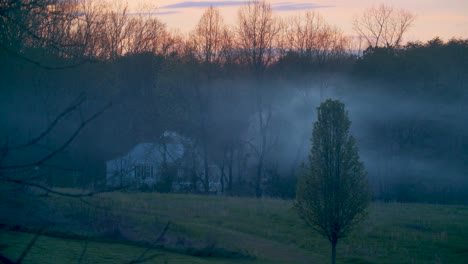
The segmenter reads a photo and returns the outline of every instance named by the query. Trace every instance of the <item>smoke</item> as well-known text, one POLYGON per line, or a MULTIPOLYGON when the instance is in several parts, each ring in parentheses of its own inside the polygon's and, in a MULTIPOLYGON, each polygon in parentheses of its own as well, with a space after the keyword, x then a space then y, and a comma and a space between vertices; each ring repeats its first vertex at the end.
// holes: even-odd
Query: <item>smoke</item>
POLYGON ((296 167, 302 162, 306 162, 310 147, 310 139, 312 135, 312 125, 316 118, 316 108, 327 98, 338 99, 344 102, 352 122, 351 133, 357 140, 362 160, 365 164, 368 172, 368 177, 374 190, 378 192, 379 186, 394 186, 400 184, 419 184, 436 188, 449 186, 459 188, 468 184, 466 162, 468 157, 466 152, 468 127, 464 113, 468 110, 464 100, 456 102, 445 102, 431 98, 406 96, 397 92, 389 94, 376 83, 364 85, 360 82, 346 77, 335 76, 327 81, 327 86, 317 82, 308 85, 294 84, 286 82, 268 84, 269 87, 282 86, 272 99, 273 107, 271 129, 274 133, 270 134, 275 143, 269 156, 274 162, 278 162, 284 173, 288 174, 287 170, 296 167))
MULTIPOLYGON (((389 83, 365 82, 341 75, 318 74, 298 80, 266 80, 262 84, 249 80, 219 80, 201 90, 202 100, 194 95, 193 88, 184 83, 175 96, 159 98, 157 102, 166 102, 172 110, 163 112, 159 104, 142 104, 138 97, 112 96, 114 106, 84 132, 71 147, 70 152, 81 150, 80 155, 103 163, 125 153, 138 143, 153 141, 166 130, 177 130, 187 136, 200 137, 200 120, 205 119, 208 139, 213 146, 211 156, 212 160, 220 160, 224 141, 235 140, 250 144, 258 149, 262 146, 258 111, 261 111, 266 124, 265 170, 274 170, 283 177, 296 177, 300 163, 307 161, 312 133, 312 126, 316 119, 316 108, 327 98, 338 99, 344 102, 352 122, 351 134, 355 137, 373 189, 378 192, 399 184, 413 184, 435 188, 461 188, 468 185, 467 173, 468 125, 465 114, 468 110, 465 98, 449 101, 431 97, 410 96, 397 89, 393 93, 389 83)), ((25 141, 44 129, 73 97, 69 95, 64 97, 60 90, 55 94, 50 90, 33 93, 9 91, 3 98, 0 105, 1 112, 2 138, 14 136, 12 141, 25 141)), ((83 112, 77 112, 70 116, 48 139, 48 143, 55 145, 73 130, 83 112)), ((87 87, 94 101, 82 108, 86 115, 109 100, 107 92, 97 91, 93 94, 91 89, 87 87)), ((251 152, 250 163, 255 166, 255 151, 246 144, 245 149, 251 152)))

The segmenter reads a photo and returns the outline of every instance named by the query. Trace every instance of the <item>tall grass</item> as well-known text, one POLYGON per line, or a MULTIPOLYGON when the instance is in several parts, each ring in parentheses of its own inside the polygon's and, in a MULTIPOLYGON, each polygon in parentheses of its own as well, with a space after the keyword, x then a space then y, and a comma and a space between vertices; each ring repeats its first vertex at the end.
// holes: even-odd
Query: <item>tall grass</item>
MULTIPOLYGON (((321 237, 301 221, 292 207, 293 202, 288 200, 171 194, 143 193, 115 193, 103 194, 89 198, 84 201, 49 198, 48 204, 70 217, 61 220, 59 229, 64 232, 84 233, 91 234, 97 251, 102 252, 94 256, 91 252, 87 256, 97 263, 105 262, 107 252, 112 259, 112 252, 117 246, 120 255, 130 256, 142 248, 132 243, 151 242, 169 220, 172 224, 165 241, 166 248, 160 251, 169 263, 182 263, 186 260, 199 263, 327 263, 330 250, 329 242, 321 237), (244 258, 233 258, 225 257, 221 254, 213 258, 189 256, 190 250, 212 248, 227 253, 237 252, 242 256, 251 256, 244 258)), ((464 263, 468 257, 468 206, 385 203, 373 203, 369 209, 368 218, 338 245, 338 263, 464 263)), ((14 256, 25 242, 19 238, 28 235, 2 231, 1 242, 9 246, 1 250, 14 256)), ((52 249, 57 244, 78 250, 82 247, 79 240, 73 240, 45 237, 38 242, 48 244, 52 249)), ((46 246, 38 246, 31 258, 40 258, 42 251, 43 257, 55 254, 46 246)), ((70 249, 69 255, 61 251, 57 258, 72 259, 76 254, 70 249)))

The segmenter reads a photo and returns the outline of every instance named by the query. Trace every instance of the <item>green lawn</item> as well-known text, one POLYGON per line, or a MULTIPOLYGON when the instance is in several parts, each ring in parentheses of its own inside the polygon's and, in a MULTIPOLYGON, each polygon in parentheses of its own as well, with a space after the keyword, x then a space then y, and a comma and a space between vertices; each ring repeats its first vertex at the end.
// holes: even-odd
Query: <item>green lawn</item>
MULTIPOLYGON (((47 235, 41 236, 26 258, 24 263, 77 263, 82 253, 85 241, 81 239, 68 239, 49 236, 56 234, 70 233, 94 237, 88 244, 82 263, 125 263, 135 258, 145 250, 143 243, 149 243, 157 237, 167 221, 172 223, 166 236, 164 249, 152 250, 148 255, 159 254, 156 258, 145 263, 325 263, 329 261, 330 247, 328 242, 305 225, 292 209, 292 201, 282 200, 172 194, 138 193, 106 193, 87 199, 83 202, 77 199, 47 198, 47 205, 67 217, 49 216, 56 226, 48 228, 47 235), (185 248, 214 248, 214 253, 223 250, 240 253, 232 259, 222 254, 215 257, 197 257, 186 254, 185 248)), ((468 206, 386 203, 374 203, 370 206, 368 218, 348 238, 338 243, 338 263, 465 263, 468 258, 468 206)), ((0 243, 7 246, 1 248, 3 254, 12 257, 19 256, 33 235, 4 229, 0 234, 0 243)))

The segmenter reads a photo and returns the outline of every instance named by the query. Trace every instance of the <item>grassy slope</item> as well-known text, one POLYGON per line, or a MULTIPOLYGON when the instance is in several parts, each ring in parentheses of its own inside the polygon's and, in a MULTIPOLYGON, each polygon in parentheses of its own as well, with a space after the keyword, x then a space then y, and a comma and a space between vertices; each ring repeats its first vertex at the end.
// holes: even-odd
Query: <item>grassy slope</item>
MULTIPOLYGON (((204 259, 165 252, 151 263, 193 263, 327 263, 330 250, 328 242, 306 227, 292 209, 292 202, 282 200, 203 196, 171 194, 129 193, 109 193, 88 199, 94 205, 107 207, 112 220, 119 219, 116 224, 126 239, 138 241, 150 241, 156 237, 163 224, 170 220, 173 224, 168 235, 173 239, 186 240, 188 244, 195 246, 211 245, 253 255, 256 259, 204 259)), ((464 263, 468 257, 468 207, 414 204, 375 203, 370 206, 368 219, 347 238, 338 244, 338 263, 464 263)), ((28 257, 31 262, 39 262, 47 257, 47 263, 63 263, 79 259, 84 241, 44 237, 40 238, 28 257)), ((144 248, 127 244, 96 242, 90 242, 85 256, 90 262, 101 263, 124 263, 138 255, 144 248)), ((0 232, 0 242, 10 245, 2 251, 9 256, 17 256, 29 240, 30 235, 16 232, 4 232, 0 232)), ((71 207, 74 212, 81 210, 82 205, 78 205, 79 201, 70 201, 64 202, 50 198, 52 203, 59 208, 71 207)))

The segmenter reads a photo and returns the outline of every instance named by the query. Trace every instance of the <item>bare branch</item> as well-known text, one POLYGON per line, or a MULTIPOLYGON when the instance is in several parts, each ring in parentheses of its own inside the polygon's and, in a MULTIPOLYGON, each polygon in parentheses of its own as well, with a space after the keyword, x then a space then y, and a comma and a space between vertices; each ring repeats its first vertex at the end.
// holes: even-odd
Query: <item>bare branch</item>
POLYGON ((24 164, 13 165, 3 166, 0 167, 0 171, 20 169, 25 168, 32 167, 40 165, 49 160, 69 146, 72 141, 76 138, 83 128, 84 128, 92 121, 102 114, 106 110, 111 107, 110 103, 102 109, 91 116, 87 119, 83 121, 69 138, 60 146, 43 157, 33 162, 28 163, 24 164))
POLYGON ((80 257, 78 261, 78 264, 81 264, 82 263, 88 247, 89 237, 90 236, 86 236, 85 243, 82 251, 80 255, 80 257))
POLYGON ((0 48, 2 49, 11 55, 17 58, 32 64, 40 68, 47 70, 63 70, 68 69, 75 68, 90 62, 97 62, 96 60, 86 59, 83 60, 79 62, 67 65, 61 66, 49 66, 44 64, 40 62, 27 57, 18 52, 16 52, 6 47, 0 43, 0 48))
POLYGON ((3 181, 18 184, 22 186, 28 186, 36 188, 47 192, 53 194, 66 197, 70 197, 77 198, 94 196, 94 195, 102 193, 118 191, 119 190, 125 189, 129 186, 118 187, 100 191, 95 191, 84 193, 75 194, 67 192, 64 192, 58 191, 44 185, 38 183, 15 179, 8 177, 3 176, 2 179, 3 181))
POLYGON ((33 238, 27 246, 23 251, 22 253, 16 262, 18 264, 20 264, 23 260, 34 245, 37 241, 40 236, 41 236, 42 232, 44 229, 44 227, 42 227, 35 235, 33 238))
POLYGON ((36 137, 25 143, 17 146, 10 147, 10 150, 16 150, 24 148, 29 147, 37 143, 51 132, 60 121, 62 119, 82 105, 84 103, 85 99, 84 95, 83 94, 78 97, 78 98, 76 102, 71 105, 58 115, 46 129, 36 137))
POLYGON ((393 48, 397 47, 401 44, 404 34, 408 31, 409 27, 413 24, 415 17, 412 13, 404 9, 396 10, 392 7, 383 4, 377 7, 373 7, 366 9, 360 17, 355 16, 352 23, 354 29, 358 35, 366 40, 369 46, 375 48, 384 46, 393 48))
POLYGON ((151 259, 159 255, 155 254, 155 255, 148 257, 150 258, 144 258, 146 254, 156 246, 164 237, 171 223, 172 222, 168 221, 164 228, 154 242, 144 251, 140 254, 138 258, 129 262, 126 263, 131 264, 141 263, 151 259))
POLYGON ((0 262, 4 263, 5 264, 14 264, 16 263, 0 253, 0 262))

